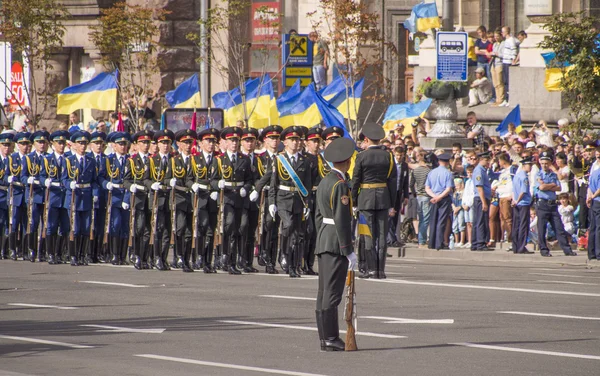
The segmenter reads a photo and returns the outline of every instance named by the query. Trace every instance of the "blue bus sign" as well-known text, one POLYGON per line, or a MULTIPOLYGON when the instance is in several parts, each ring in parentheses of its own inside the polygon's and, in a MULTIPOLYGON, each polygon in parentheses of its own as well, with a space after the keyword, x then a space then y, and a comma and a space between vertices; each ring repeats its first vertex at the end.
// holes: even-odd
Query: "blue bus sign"
POLYGON ((436 38, 436 51, 437 55, 436 78, 442 81, 467 81, 468 75, 468 35, 464 32, 438 32, 436 38))

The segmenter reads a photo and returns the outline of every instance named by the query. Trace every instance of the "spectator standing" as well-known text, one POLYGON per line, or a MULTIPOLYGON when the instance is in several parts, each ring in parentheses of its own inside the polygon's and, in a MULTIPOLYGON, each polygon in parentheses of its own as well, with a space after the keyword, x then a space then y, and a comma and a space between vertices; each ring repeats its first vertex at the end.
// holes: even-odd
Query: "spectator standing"
POLYGON ((484 76, 491 80, 491 77, 489 67, 489 63, 490 59, 488 55, 488 48, 491 44, 487 38, 487 31, 485 26, 478 26, 477 30, 478 39, 475 41, 475 53, 477 56, 477 68, 482 68, 484 71, 484 76))
POLYGON ((481 104, 485 104, 489 102, 492 97, 492 84, 485 74, 485 68, 479 67, 475 70, 476 79, 472 83, 469 92, 469 102, 468 107, 472 107, 481 104))
POLYGON ((411 178, 411 190, 416 193, 417 198, 418 230, 418 242, 420 247, 425 247, 427 240, 427 233, 430 220, 431 209, 430 200, 425 188, 426 181, 431 169, 425 161, 426 152, 419 148, 419 152, 415 153, 416 165, 412 165, 411 178))
POLYGON ((467 138, 473 140, 475 146, 483 147, 486 135, 483 126, 477 122, 477 118, 475 112, 471 111, 467 113, 467 131, 466 129, 467 138))
POLYGON ((2 130, 8 128, 10 125, 9 118, 10 110, 10 106, 7 102, 6 105, 5 103, 1 109, 0 107, 0 126, 2 130))
POLYGON ((78 113, 74 112, 69 115, 69 129, 73 126, 75 126, 79 127, 80 130, 85 130, 85 127, 83 123, 79 119, 78 113))
POLYGON ((544 145, 552 148, 556 145, 554 145, 553 137, 552 133, 548 127, 546 121, 542 120, 535 124, 531 131, 535 135, 536 139, 537 145, 544 145))
POLYGON ((464 191, 464 182, 462 178, 455 178, 454 182, 456 190, 452 197, 452 208, 453 212, 452 231, 454 235, 454 242, 456 248, 462 248, 466 242, 465 232, 466 228, 465 219, 465 212, 462 206, 462 199, 464 191))
POLYGON ((495 38, 495 42, 492 48, 492 52, 489 53, 490 61, 490 69, 492 73, 492 79, 495 91, 496 100, 495 101, 494 106, 499 106, 506 101, 505 92, 505 87, 503 75, 503 59, 504 45, 505 43, 501 32, 497 31, 494 34, 495 38))
POLYGON ((16 111, 13 118, 12 123, 12 129, 16 131, 17 132, 24 132, 27 124, 27 117, 24 113, 23 109, 20 106, 16 111))
MULTIPOLYGON (((499 200, 499 206, 501 234, 501 237, 505 232, 507 241, 511 241, 512 237, 512 225, 513 217, 512 212, 513 182, 513 167, 509 156, 505 153, 498 154, 498 159, 501 170, 498 180, 498 185, 496 189, 499 200)), ((512 245, 508 247, 508 251, 512 251, 512 245)), ((514 167, 514 172, 516 172, 516 167, 514 167)))
POLYGON ((329 50, 327 45, 318 34, 319 33, 313 31, 309 34, 309 38, 313 43, 313 75, 315 83, 316 90, 320 90, 327 85, 327 75, 329 54, 329 50))
POLYGON ((600 259, 600 170, 596 170, 590 177, 590 184, 587 190, 586 206, 590 209, 590 225, 588 235, 588 244, 587 251, 589 260, 595 260, 598 262, 600 259))
POLYGON ((465 187, 463 191, 462 202, 462 206, 465 214, 466 234, 466 242, 463 246, 463 248, 471 248, 472 224, 473 205, 474 195, 474 185, 472 180, 472 176, 474 168, 473 164, 466 167, 467 177, 465 183, 465 187))
POLYGON ((499 105, 505 107, 509 106, 508 100, 509 100, 510 89, 509 82, 509 69, 511 65, 513 65, 514 61, 517 57, 519 41, 510 34, 511 30, 507 25, 502 28, 502 35, 505 41, 504 43, 503 56, 502 58, 503 70, 502 72, 506 95, 505 100, 499 105))
POLYGON ((405 161, 405 151, 403 147, 399 146, 394 148, 394 156, 396 164, 397 174, 397 196, 394 209, 395 211, 394 215, 389 217, 389 226, 387 240, 388 246, 397 247, 401 246, 401 245, 397 237, 397 228, 399 220, 401 216, 402 209, 407 206, 409 197, 409 170, 408 165, 405 161))
MULTIPOLYGON (((519 42, 519 47, 527 37, 526 31, 520 30, 517 35, 517 39, 519 42)), ((515 59, 513 63, 513 65, 519 65, 520 63, 520 48, 515 59)))
POLYGON ((559 215, 560 213, 562 223, 565 230, 568 234, 572 236, 575 232, 574 219, 574 209, 572 205, 570 205, 569 195, 566 193, 562 193, 558 196, 560 204, 558 207, 559 215))

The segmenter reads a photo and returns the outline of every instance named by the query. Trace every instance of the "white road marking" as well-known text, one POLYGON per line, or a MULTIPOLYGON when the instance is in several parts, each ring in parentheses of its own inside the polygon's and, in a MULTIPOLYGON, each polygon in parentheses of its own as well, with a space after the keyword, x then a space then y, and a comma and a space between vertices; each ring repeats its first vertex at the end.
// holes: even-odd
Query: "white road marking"
POLYGON ((97 332, 102 332, 123 333, 138 333, 155 334, 159 334, 163 333, 166 329, 165 328, 145 329, 139 329, 120 327, 100 325, 87 324, 85 325, 79 325, 82 327, 88 327, 104 329, 105 330, 97 330, 97 332))
POLYGON ((89 266, 99 266, 103 267, 122 268, 126 268, 131 269, 131 266, 129 265, 113 265, 110 263, 99 263, 93 264, 95 263, 90 263, 89 266))
POLYGON ((432 282, 410 281, 406 280, 392 279, 366 279, 365 281, 384 283, 418 285, 426 286, 447 287, 474 289, 490 290, 503 291, 522 292, 543 294, 564 295, 579 296, 596 297, 600 297, 600 294, 596 293, 575 292, 567 291, 543 290, 519 288, 513 288, 493 286, 485 286, 465 284, 440 283, 432 282))
MULTIPOLYGON (((226 323, 242 325, 257 326, 276 328, 281 328, 312 331, 317 331, 317 327, 312 327, 292 325, 277 324, 254 322, 245 321, 227 320, 218 320, 219 322, 226 323)), ((407 338, 403 336, 376 333, 357 331, 356 335, 371 337, 384 338, 392 339, 407 338)), ((340 333, 347 333, 343 330, 340 330, 340 333)))
POLYGON ((413 269, 417 268, 415 266, 407 265, 403 265, 389 264, 389 262, 386 266, 386 267, 399 268, 406 268, 413 269))
POLYGON ((470 343, 450 343, 450 345, 461 346, 465 347, 476 348, 514 352, 528 353, 533 354, 548 355, 562 357, 576 358, 583 359, 600 360, 600 356, 580 354, 558 352, 537 350, 529 349, 517 348, 501 346, 485 345, 470 343))
POLYGON ((259 297, 271 298, 280 299, 299 300, 303 300, 316 301, 316 298, 304 297, 289 296, 273 295, 259 295, 259 297))
POLYGON ((393 275, 406 276, 406 273, 391 272, 387 271, 386 272, 385 271, 386 275, 393 275))
POLYGON ((542 273, 528 273, 531 275, 549 276, 560 277, 579 278, 589 278, 600 279, 600 276, 591 276, 571 275, 558 274, 542 273))
POLYGON ((556 314, 538 313, 529 312, 509 311, 498 311, 497 313, 511 314, 516 315, 533 316, 546 317, 565 318, 572 319, 587 320, 600 321, 600 317, 579 316, 565 315, 556 314))
MULTIPOLYGON (((261 276, 278 277, 282 277, 289 278, 289 275, 284 273, 276 274, 256 273, 249 273, 249 275, 256 276, 261 276)), ((319 276, 304 276, 304 275, 300 278, 292 278, 295 280, 317 280, 319 276)))
POLYGON ((117 286, 126 287, 141 288, 148 287, 150 286, 144 285, 137 285, 124 283, 110 282, 90 281, 79 281, 82 283, 92 284, 105 285, 117 286))
POLYGON ((80 308, 76 307, 67 307, 51 305, 34 304, 22 303, 9 303, 6 305, 13 306, 29 307, 34 308, 49 308, 63 310, 76 310, 80 308))
POLYGON ((380 320, 384 320, 384 323, 395 324, 453 324, 455 320, 451 319, 426 319, 422 320, 418 319, 412 319, 391 317, 373 316, 361 316, 358 318, 369 319, 380 320))
POLYGON ((1 335, 0 334, 0 338, 18 341, 35 343, 51 345, 64 347, 76 349, 85 349, 94 348, 94 346, 82 345, 73 344, 69 343, 53 341, 34 338, 13 336, 1 335))
POLYGON ((241 370, 283 375, 300 376, 323 376, 325 375, 293 371, 282 370, 256 367, 222 363, 203 361, 183 358, 164 356, 152 354, 138 354, 133 356, 158 360, 162 360, 182 363, 206 366, 241 370))
POLYGON ((545 280, 537 280, 537 282, 551 283, 562 284, 581 285, 596 286, 599 284, 590 283, 586 283, 569 281, 565 281, 545 280))
POLYGON ((556 271, 563 272, 569 272, 573 271, 573 272, 578 271, 580 270, 575 270, 556 268, 529 268, 532 270, 549 271, 558 272, 556 271))

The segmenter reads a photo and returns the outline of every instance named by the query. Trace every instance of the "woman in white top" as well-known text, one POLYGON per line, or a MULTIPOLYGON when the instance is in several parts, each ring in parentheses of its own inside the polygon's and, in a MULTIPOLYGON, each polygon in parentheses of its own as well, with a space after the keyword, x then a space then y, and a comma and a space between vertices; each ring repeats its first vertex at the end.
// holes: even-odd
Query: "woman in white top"
POLYGON ((555 173, 556 173, 561 185, 561 191, 558 193, 569 193, 569 181, 570 169, 567 163, 567 156, 563 153, 558 153, 556 156, 556 161, 557 167, 552 166, 555 173))

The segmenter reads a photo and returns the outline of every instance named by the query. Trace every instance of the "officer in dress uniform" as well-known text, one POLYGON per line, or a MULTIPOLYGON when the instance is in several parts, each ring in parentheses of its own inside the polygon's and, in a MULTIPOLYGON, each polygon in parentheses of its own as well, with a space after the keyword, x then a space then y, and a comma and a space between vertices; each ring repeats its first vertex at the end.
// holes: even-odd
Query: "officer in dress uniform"
POLYGON ((473 205, 472 232, 472 238, 471 251, 487 251, 488 249, 486 245, 490 237, 489 222, 489 208, 491 197, 492 197, 490 180, 486 171, 489 165, 490 159, 489 151, 477 154, 479 160, 473 171, 472 178, 475 188, 473 205))
POLYGON ((280 246, 281 252, 288 252, 287 257, 283 258, 281 263, 283 268, 287 265, 290 278, 300 277, 300 270, 303 253, 301 245, 299 232, 310 213, 309 203, 312 186, 312 174, 310 163, 300 151, 302 131, 299 127, 292 126, 282 130, 281 135, 285 148, 283 152, 279 153, 274 161, 269 193, 269 211, 272 217, 279 213, 280 221, 280 246))
POLYGON ((241 224, 242 238, 242 242, 241 253, 238 257, 238 267, 247 273, 255 273, 259 271, 253 266, 256 231, 259 219, 259 204, 258 199, 259 195, 255 188, 255 184, 260 178, 260 174, 258 170, 258 157, 254 152, 258 135, 258 131, 253 128, 244 128, 241 137, 241 152, 250 159, 251 172, 252 178, 252 191, 247 198, 244 199, 244 207, 241 224))
POLYGON ((134 266, 137 270, 150 269, 149 259, 150 251, 149 247, 150 227, 150 205, 148 199, 148 189, 144 185, 144 181, 148 179, 150 174, 149 165, 150 157, 148 153, 151 141, 155 134, 149 130, 144 130, 138 132, 133 135, 132 140, 137 146, 137 153, 128 159, 129 167, 126 171, 124 179, 125 188, 131 193, 129 201, 130 209, 130 223, 130 227, 133 227, 133 234, 132 238, 135 257, 134 266), (132 218, 131 213, 133 210, 133 205, 135 205, 135 218, 132 218))
POLYGON ((533 160, 531 156, 520 159, 522 167, 515 175, 512 182, 513 188, 512 206, 513 208, 512 247, 514 254, 533 254, 526 248, 530 222, 530 207, 532 201, 530 191, 529 174, 532 168, 533 160))
POLYGON ((0 259, 8 259, 8 245, 7 247, 9 218, 8 216, 9 212, 8 191, 9 162, 8 157, 10 148, 13 143, 14 135, 11 133, 0 133, 0 259))
POLYGON ((452 174, 448 167, 452 155, 445 153, 438 156, 439 166, 430 172, 427 177, 425 188, 427 194, 431 197, 430 201, 432 205, 431 212, 429 234, 429 248, 438 250, 447 248, 446 243, 447 239, 444 238, 448 224, 448 220, 452 214, 452 201, 451 196, 454 189, 454 183, 452 174))
POLYGON ((112 197, 111 202, 107 202, 107 205, 111 205, 111 216, 105 220, 109 220, 109 244, 112 254, 111 264, 116 265, 127 265, 127 256, 129 225, 129 190, 125 188, 124 181, 127 171, 130 167, 128 160, 129 156, 127 155, 128 147, 131 142, 131 136, 125 132, 115 132, 109 136, 113 144, 113 153, 106 158, 104 174, 99 177, 99 182, 104 190, 112 192, 112 197))
POLYGON ((591 172, 591 168, 595 161, 594 155, 595 145, 592 141, 585 144, 585 148, 580 158, 576 158, 573 162, 572 170, 577 171, 576 175, 579 186, 578 191, 579 215, 578 217, 579 221, 579 236, 583 236, 588 228, 589 226, 589 221, 590 217, 588 208, 586 204, 588 186, 591 172))
POLYGON ((90 156, 86 154, 86 148, 92 135, 85 131, 77 131, 70 138, 72 145, 72 155, 66 158, 64 167, 62 171, 61 178, 62 185, 66 188, 65 202, 69 203, 69 213, 73 227, 71 230, 74 236, 73 241, 69 241, 69 250, 72 266, 87 265, 87 252, 89 245, 89 241, 91 221, 91 213, 93 209, 93 202, 97 200, 98 184, 98 180, 95 160, 90 156))
POLYGON ((596 169, 590 174, 587 196, 587 205, 590 210, 590 225, 588 235, 588 245, 587 249, 588 253, 588 259, 593 260, 600 261, 600 169, 596 169))
POLYGON ((568 235, 564 229, 558 209, 556 197, 556 192, 560 192, 562 188, 559 180, 556 174, 549 169, 552 163, 552 153, 545 151, 540 154, 539 161, 541 169, 538 173, 534 185, 534 193, 537 197, 538 236, 541 255, 545 257, 552 256, 547 245, 546 234, 547 224, 550 224, 554 231, 561 247, 565 255, 570 256, 576 256, 576 253, 572 251, 568 239, 568 235))
POLYGON ((262 221, 263 228, 260 243, 258 264, 265 267, 266 274, 279 274, 275 266, 277 261, 278 243, 278 234, 276 230, 279 228, 279 216, 272 217, 268 209, 270 205, 269 193, 274 161, 275 160, 280 142, 280 135, 284 128, 277 125, 265 127, 259 135, 259 140, 265 145, 265 152, 259 155, 257 161, 257 166, 260 177, 254 186, 259 196, 258 203, 263 202, 263 207, 264 217, 262 221))
MULTIPOLYGON (((210 173, 212 165, 218 155, 215 150, 217 144, 219 139, 219 131, 214 128, 207 128, 198 133, 198 138, 200 151, 196 155, 192 156, 186 184, 194 193, 192 200, 196 201, 197 230, 196 228, 196 246, 192 253, 193 269, 202 269, 204 273, 215 273, 217 272, 212 263, 213 255, 213 236, 217 222, 217 215, 218 209, 216 200, 210 200, 210 173)), ((195 232, 192 226, 192 234, 195 232)))
MULTIPOLYGON (((90 255, 93 263, 101 262, 105 263, 110 261, 110 252, 108 252, 108 246, 103 244, 106 219, 106 210, 107 192, 99 183, 98 190, 98 199, 94 205, 94 227, 91 229, 94 233, 94 238, 90 243, 90 255)), ((102 132, 92 132, 89 146, 90 150, 89 154, 96 162, 97 173, 99 177, 106 176, 107 157, 104 153, 106 146, 107 135, 102 132)))
POLYGON ((316 225, 317 231, 316 252, 318 259, 319 275, 317 300, 316 305, 316 318, 321 350, 328 351, 344 351, 346 344, 339 338, 338 307, 342 298, 347 270, 354 269, 357 261, 357 257, 353 250, 352 235, 352 216, 353 212, 351 194, 346 176, 355 147, 354 142, 346 138, 341 138, 332 142, 330 147, 325 150, 325 159, 333 164, 330 173, 323 178, 318 187, 316 197, 316 225))
POLYGON ((25 188, 21 180, 21 176, 23 172, 23 162, 31 149, 30 132, 20 132, 15 135, 15 141, 17 145, 17 151, 12 154, 9 158, 9 168, 10 176, 8 177, 9 189, 9 213, 12 212, 9 216, 9 246, 11 259, 15 261, 17 260, 18 253, 22 255, 24 260, 28 257, 26 250, 27 246, 25 242, 25 232, 27 228, 27 198, 25 195, 25 188))
MULTIPOLYGON (((227 148, 225 153, 217 157, 217 164, 213 164, 211 171, 211 185, 214 190, 220 190, 223 195, 223 211, 224 215, 222 247, 223 253, 221 264, 223 270, 235 275, 241 274, 236 265, 237 255, 242 249, 241 236, 241 222, 244 203, 244 198, 252 191, 253 181, 250 159, 239 151, 239 142, 243 132, 240 127, 229 127, 221 130, 221 138, 226 140, 227 148)), ((214 191, 210 194, 212 199, 217 200, 220 192, 214 191)))
POLYGON ((150 242, 153 243, 153 249, 156 268, 161 271, 170 270, 167 260, 168 258, 172 219, 169 201, 171 188, 169 183, 172 176, 171 147, 176 135, 171 131, 167 129, 158 131, 154 135, 154 139, 158 145, 158 152, 150 158, 149 167, 150 172, 149 178, 145 180, 144 184, 151 192, 149 200, 152 213, 151 220, 156 221, 154 225, 156 230, 154 234, 150 233, 150 242))
POLYGON ((363 144, 368 148, 357 155, 353 173, 353 179, 352 196, 354 204, 364 217, 369 227, 372 237, 365 238, 365 253, 368 272, 360 274, 360 278, 386 278, 385 269, 387 250, 388 217, 394 214, 393 209, 397 195, 397 168, 392 154, 383 146, 379 146, 379 141, 385 137, 385 133, 381 126, 374 123, 364 125, 360 136, 364 139, 363 144))
POLYGON ((48 264, 55 265, 61 263, 56 255, 61 252, 62 245, 59 241, 58 235, 59 227, 61 232, 65 236, 70 232, 69 203, 65 199, 66 189, 61 180, 66 159, 64 152, 67 140, 70 136, 68 132, 59 130, 52 133, 49 138, 53 145, 53 153, 45 156, 40 174, 40 182, 49 190, 46 210, 48 214, 45 237, 46 249, 49 255, 48 264))

